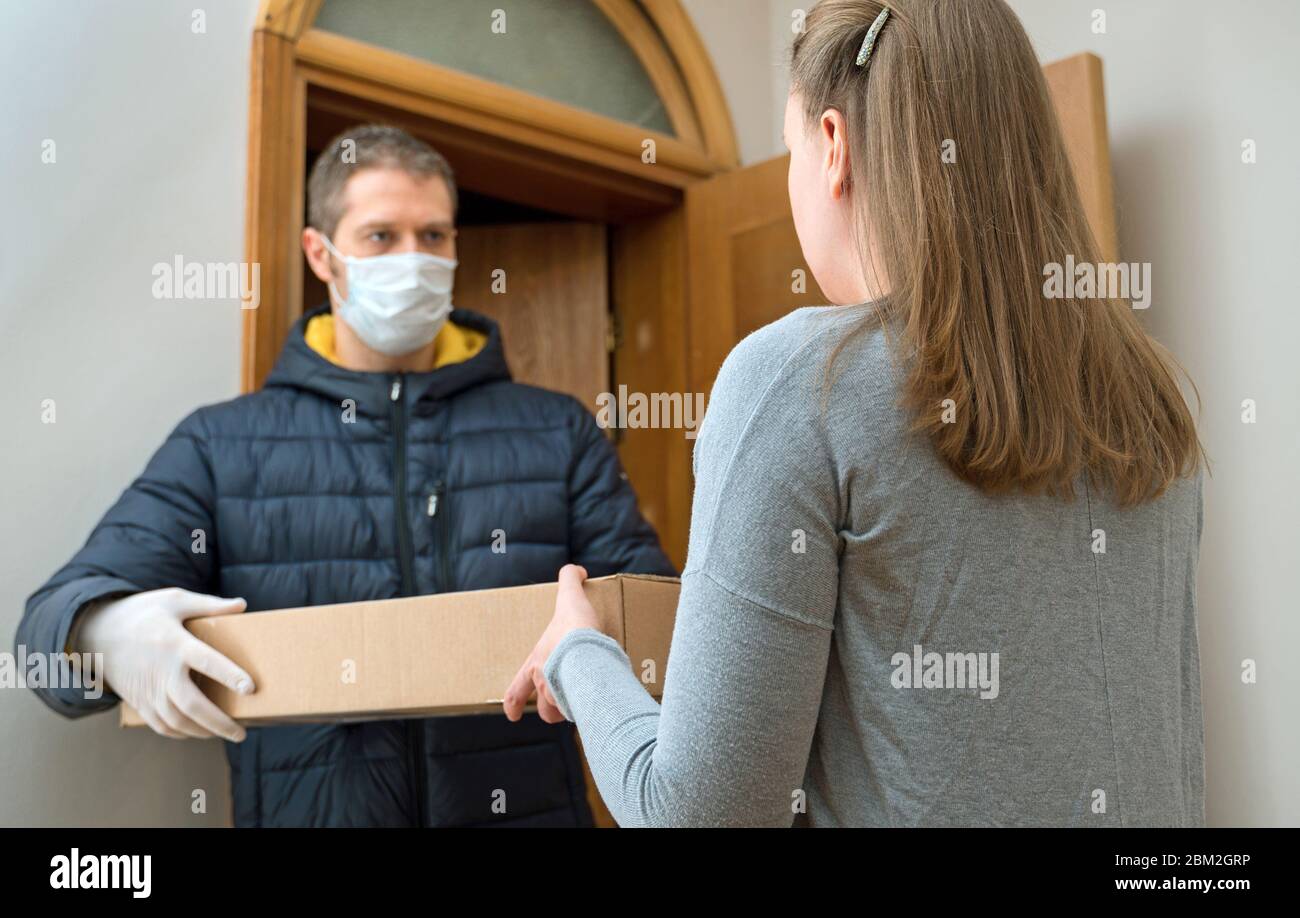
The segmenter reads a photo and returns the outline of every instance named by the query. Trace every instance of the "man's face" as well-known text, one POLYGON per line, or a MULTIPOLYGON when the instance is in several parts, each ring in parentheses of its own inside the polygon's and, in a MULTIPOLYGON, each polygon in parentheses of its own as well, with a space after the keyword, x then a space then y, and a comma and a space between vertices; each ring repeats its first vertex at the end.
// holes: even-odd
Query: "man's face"
MULTIPOLYGON (((408 252, 421 252, 454 259, 456 255, 452 206, 447 183, 439 176, 418 178, 398 169, 377 169, 367 168, 352 176, 344 187, 342 216, 330 241, 340 253, 360 258, 408 252)), ((340 297, 347 300, 346 266, 329 254, 313 230, 305 234, 304 246, 314 273, 323 281, 334 281, 340 297)))

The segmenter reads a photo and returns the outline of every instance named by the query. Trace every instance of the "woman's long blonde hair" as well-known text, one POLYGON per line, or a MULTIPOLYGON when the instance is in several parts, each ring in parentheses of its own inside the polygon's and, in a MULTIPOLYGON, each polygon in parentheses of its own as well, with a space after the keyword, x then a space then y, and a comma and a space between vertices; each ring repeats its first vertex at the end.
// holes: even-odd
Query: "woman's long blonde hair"
POLYGON ((1179 388, 1173 359, 1143 330, 1126 299, 1045 297, 1043 286, 1046 265, 1102 262, 1082 204, 1044 78, 1023 28, 1003 0, 894 0, 866 68, 854 65, 866 32, 885 5, 875 0, 820 0, 793 44, 792 81, 810 128, 829 107, 842 112, 849 134, 851 190, 866 277, 885 277, 888 289, 879 313, 900 335, 908 366, 902 402, 954 473, 989 493, 1018 489, 1072 498, 1078 477, 1108 488, 1123 506, 1155 498, 1178 477, 1195 473, 1203 457, 1191 414, 1179 388), (944 162, 944 149, 955 151, 955 162, 944 162))

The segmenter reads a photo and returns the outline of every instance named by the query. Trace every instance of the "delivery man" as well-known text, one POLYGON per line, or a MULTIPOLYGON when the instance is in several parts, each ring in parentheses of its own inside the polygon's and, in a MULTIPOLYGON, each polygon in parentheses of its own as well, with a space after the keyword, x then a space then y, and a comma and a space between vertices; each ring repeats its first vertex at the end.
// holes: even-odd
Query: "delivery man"
POLYGON ((182 627, 190 617, 508 586, 554 580, 561 565, 580 562, 593 576, 616 572, 675 573, 638 506, 615 453, 584 406, 572 397, 512 382, 495 322, 451 305, 455 252, 456 189, 449 163, 428 145, 391 126, 363 126, 339 135, 318 158, 308 184, 309 220, 301 241, 312 271, 329 285, 330 300, 298 320, 262 390, 194 411, 181 422, 68 563, 29 597, 15 642, 29 651, 101 653, 108 692, 94 701, 69 688, 37 689, 45 703, 68 718, 87 715, 126 701, 161 735, 226 738, 236 826, 591 825, 572 724, 547 725, 534 715, 523 730, 500 715, 242 729, 206 698, 190 677, 196 670, 239 691, 255 690, 249 675, 182 627))

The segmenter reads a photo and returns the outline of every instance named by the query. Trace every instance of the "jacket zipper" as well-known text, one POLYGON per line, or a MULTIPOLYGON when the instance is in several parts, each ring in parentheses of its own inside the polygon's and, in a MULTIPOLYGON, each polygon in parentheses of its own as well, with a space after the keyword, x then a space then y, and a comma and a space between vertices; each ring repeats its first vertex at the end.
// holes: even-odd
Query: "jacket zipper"
MULTIPOLYGON (((390 392, 394 438, 395 517, 398 556, 403 596, 413 596, 416 592, 413 569, 413 552, 407 512, 406 451, 406 423, 402 376, 393 376, 390 392)), ((426 786, 423 733, 423 721, 417 719, 408 724, 408 736, 413 755, 413 767, 417 809, 417 825, 423 827, 425 823, 426 786)))
POLYGON ((395 489, 398 554, 403 596, 415 596, 415 582, 413 570, 413 555, 407 510, 406 460, 406 422, 403 396, 403 382, 399 375, 393 379, 390 396, 393 408, 395 489))
POLYGON ((429 496, 427 507, 427 516, 435 520, 437 528, 437 544, 440 578, 439 582, 440 592, 454 592, 454 586, 451 573, 448 541, 449 537, 449 510, 447 506, 446 491, 443 480, 439 479, 435 484, 434 490, 429 496))

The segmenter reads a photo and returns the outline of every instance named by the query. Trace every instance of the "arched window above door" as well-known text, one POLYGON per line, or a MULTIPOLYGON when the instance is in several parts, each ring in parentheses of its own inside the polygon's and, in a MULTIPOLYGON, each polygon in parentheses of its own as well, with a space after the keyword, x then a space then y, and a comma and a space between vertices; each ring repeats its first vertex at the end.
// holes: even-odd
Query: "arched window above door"
MULTIPOLYGON (((508 4, 493 0, 324 0, 313 27, 454 69, 614 119, 678 137, 664 95, 686 97, 682 78, 651 22, 630 2, 601 2, 570 0, 508 4)), ((679 120, 693 117, 687 108, 675 112, 679 120)))

